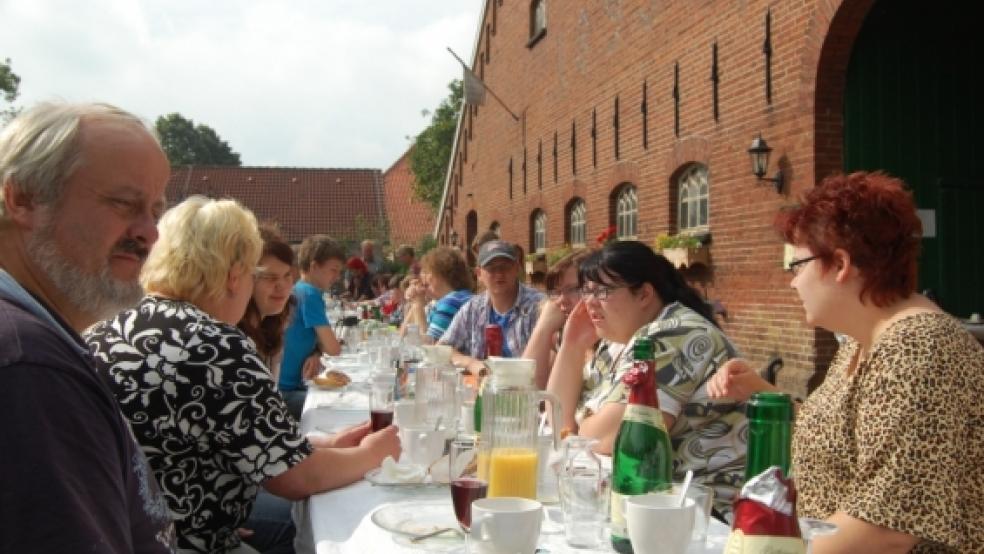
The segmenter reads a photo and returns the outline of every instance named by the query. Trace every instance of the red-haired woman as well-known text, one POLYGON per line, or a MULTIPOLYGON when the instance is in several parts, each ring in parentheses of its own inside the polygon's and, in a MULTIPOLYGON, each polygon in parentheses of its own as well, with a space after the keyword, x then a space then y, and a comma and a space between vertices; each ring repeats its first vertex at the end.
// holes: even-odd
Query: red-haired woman
MULTIPOLYGON (((825 518, 839 526, 839 533, 815 541, 812 551, 817 554, 836 552, 978 552, 984 542, 984 479, 979 468, 984 456, 984 350, 959 323, 922 295, 915 294, 921 227, 911 195, 900 180, 878 173, 860 172, 828 178, 806 195, 801 206, 778 215, 775 226, 794 249, 791 286, 802 301, 807 323, 847 336, 832 362, 825 381, 798 410, 793 449, 800 515, 825 518)), ((745 400, 756 391, 776 390, 742 362, 734 361, 722 367, 709 384, 711 395, 745 400)))

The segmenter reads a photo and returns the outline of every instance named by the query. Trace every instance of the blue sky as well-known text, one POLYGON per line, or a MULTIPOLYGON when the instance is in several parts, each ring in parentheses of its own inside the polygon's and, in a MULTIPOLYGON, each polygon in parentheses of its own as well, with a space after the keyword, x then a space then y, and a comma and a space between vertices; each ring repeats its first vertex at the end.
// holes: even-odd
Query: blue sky
POLYGON ((444 49, 449 45, 467 60, 472 52, 482 0, 85 0, 0 0, 0 58, 11 58, 14 71, 22 77, 19 107, 55 97, 73 101, 99 100, 117 104, 150 120, 173 111, 214 128, 242 157, 244 165, 388 168, 410 144, 405 137, 416 134, 429 123, 420 110, 432 110, 447 94, 446 83, 460 76, 460 67, 444 49))

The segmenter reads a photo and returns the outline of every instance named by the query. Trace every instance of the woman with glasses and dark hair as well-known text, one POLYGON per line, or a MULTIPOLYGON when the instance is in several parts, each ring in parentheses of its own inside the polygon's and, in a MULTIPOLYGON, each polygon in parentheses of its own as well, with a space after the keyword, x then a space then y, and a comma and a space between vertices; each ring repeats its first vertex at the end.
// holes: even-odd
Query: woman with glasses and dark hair
POLYGON ((567 318, 580 298, 578 275, 579 264, 591 253, 586 250, 577 250, 566 255, 553 264, 546 273, 544 283, 548 298, 541 303, 540 313, 525 349, 521 357, 536 360, 535 382, 538 388, 545 389, 560 343, 561 332, 567 318))
MULTIPOLYGON (((812 552, 979 552, 984 542, 984 482, 980 469, 984 453, 984 350, 959 322, 917 292, 917 259, 923 232, 911 194, 900 180, 878 173, 859 172, 829 177, 806 194, 800 206, 778 215, 775 226, 793 249, 791 285, 802 303, 807 323, 845 336, 829 367, 826 378, 798 410, 793 440, 793 463, 798 486, 800 515, 827 519, 839 526, 839 533, 813 542, 812 552)), ((708 384, 712 395, 743 401, 755 392, 777 390, 739 359, 726 364, 708 384)))
POLYGON ((599 440, 597 451, 610 454, 629 395, 620 378, 631 365, 632 344, 637 337, 648 337, 655 342, 659 403, 674 450, 674 478, 682 479, 687 470, 693 470, 695 481, 715 489, 715 508, 722 514, 729 513, 732 500, 743 479, 747 420, 735 401, 710 399, 705 383, 722 363, 736 355, 736 350, 715 323, 711 309, 669 261, 639 241, 611 242, 581 262, 579 269, 581 299, 566 320, 560 349, 546 387, 562 401, 563 426, 599 440), (586 366, 583 353, 597 343, 593 356, 586 366))

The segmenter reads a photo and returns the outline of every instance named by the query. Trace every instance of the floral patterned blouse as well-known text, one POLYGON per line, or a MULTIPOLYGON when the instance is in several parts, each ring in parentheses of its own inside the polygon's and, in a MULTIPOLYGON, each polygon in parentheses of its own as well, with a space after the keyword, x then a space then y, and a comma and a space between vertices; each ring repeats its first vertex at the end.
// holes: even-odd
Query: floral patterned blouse
POLYGON ((823 384, 815 390, 800 410, 793 439, 793 461, 799 496, 798 509, 801 516, 826 518, 837 512, 921 538, 912 553, 984 552, 984 402, 984 349, 951 317, 942 313, 921 313, 900 319, 883 332, 871 349, 868 358, 848 374, 859 345, 849 338, 836 354, 823 384))
POLYGON ((219 321, 190 303, 148 295, 135 307, 93 327, 86 336, 98 371, 112 390, 156 476, 175 521, 179 548, 203 552, 223 552, 241 543, 235 529, 245 523, 262 482, 281 474, 313 452, 276 389, 274 382, 249 339, 236 327, 219 321))
POLYGON ((648 337, 654 341, 660 409, 676 419, 669 432, 674 452, 674 478, 682 480, 687 470, 694 470, 694 481, 715 488, 715 507, 722 515, 730 514, 732 502, 743 480, 747 437, 747 420, 744 414, 744 405, 728 400, 713 400, 708 397, 706 383, 722 363, 736 355, 736 349, 715 325, 690 308, 676 302, 665 307, 659 318, 640 329, 626 347, 605 341, 601 342, 592 360, 585 366, 581 397, 576 417, 578 422, 599 411, 604 404, 612 402, 627 403, 629 393, 620 378, 631 365, 632 345, 637 337, 648 337))

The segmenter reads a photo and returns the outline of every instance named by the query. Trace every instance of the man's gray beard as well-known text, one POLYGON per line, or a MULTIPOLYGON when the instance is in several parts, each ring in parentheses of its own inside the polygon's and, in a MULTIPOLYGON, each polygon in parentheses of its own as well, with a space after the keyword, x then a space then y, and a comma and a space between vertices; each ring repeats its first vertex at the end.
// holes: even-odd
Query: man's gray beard
POLYGON ((28 255, 32 262, 37 265, 58 290, 76 309, 98 321, 108 319, 120 312, 135 305, 143 297, 143 290, 138 282, 127 283, 114 278, 107 262, 97 274, 88 274, 60 254, 57 249, 53 235, 53 226, 50 222, 27 240, 28 255))

